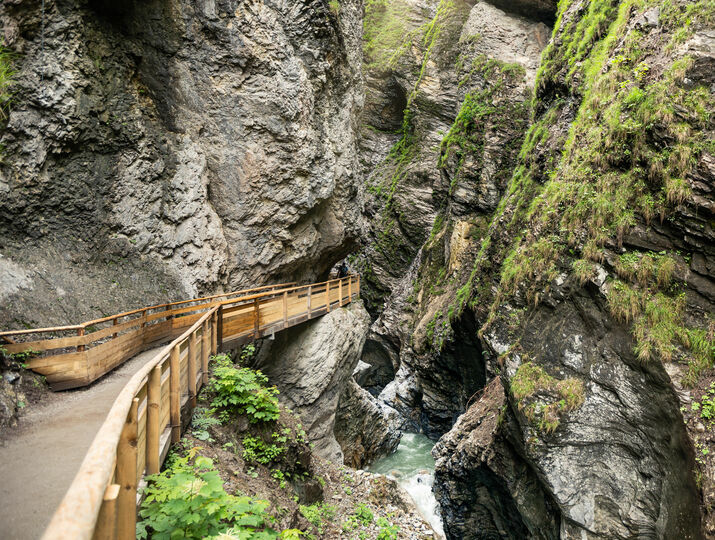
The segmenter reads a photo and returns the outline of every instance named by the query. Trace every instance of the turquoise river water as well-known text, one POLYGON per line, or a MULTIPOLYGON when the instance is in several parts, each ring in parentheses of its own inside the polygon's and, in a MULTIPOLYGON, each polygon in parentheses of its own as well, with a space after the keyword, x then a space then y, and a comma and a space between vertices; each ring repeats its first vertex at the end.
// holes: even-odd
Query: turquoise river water
POLYGON ((422 434, 412 433, 404 433, 397 449, 394 453, 377 461, 369 470, 375 473, 379 473, 395 477, 400 485, 410 494, 422 515, 430 524, 436 532, 443 536, 443 527, 438 504, 432 491, 435 462, 430 453, 435 443, 422 434))

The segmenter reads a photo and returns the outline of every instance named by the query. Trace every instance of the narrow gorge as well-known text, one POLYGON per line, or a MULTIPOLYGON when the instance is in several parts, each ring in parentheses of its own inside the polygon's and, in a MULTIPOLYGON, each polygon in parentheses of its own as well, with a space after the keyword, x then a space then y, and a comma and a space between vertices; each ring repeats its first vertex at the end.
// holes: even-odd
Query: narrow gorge
MULTIPOLYGON (((244 0, 3 0, 0 11, 0 331, 62 326, 153 305, 273 284, 321 283, 347 268, 360 277, 359 295, 316 318, 217 354, 212 376, 167 471, 209 458, 230 496, 254 495, 269 502, 265 510, 283 538, 610 539, 715 539, 715 5, 712 0, 244 0), (219 403, 221 376, 248 377, 259 395, 277 399, 270 429, 241 408, 219 403)), ((77 393, 49 393, 42 378, 22 368, 25 357, 0 353, 0 456, 32 411, 77 393)), ((194 537, 256 538, 228 519, 194 537)), ((148 505, 140 507, 139 537, 162 537, 148 505)))

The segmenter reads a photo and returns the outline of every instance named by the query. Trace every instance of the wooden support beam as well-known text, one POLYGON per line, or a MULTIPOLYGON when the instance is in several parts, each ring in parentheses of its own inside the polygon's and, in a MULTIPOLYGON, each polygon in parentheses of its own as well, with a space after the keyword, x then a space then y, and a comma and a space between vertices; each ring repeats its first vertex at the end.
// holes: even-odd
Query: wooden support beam
MULTIPOLYGON (((85 332, 85 328, 79 328, 77 331, 77 336, 80 337, 84 336, 85 332)), ((81 352, 85 351, 85 346, 86 345, 82 344, 77 346, 77 352, 81 352)))
POLYGON ((342 288, 343 283, 343 279, 342 277, 339 281, 339 306, 343 307, 343 286, 342 288))
POLYGON ((223 351, 224 325, 224 307, 222 304, 218 307, 216 321, 217 321, 216 332, 217 345, 216 348, 217 354, 222 353, 223 351))
POLYGON ((217 317, 218 310, 212 315, 211 334, 212 338, 211 346, 212 354, 216 354, 218 352, 217 347, 217 329, 218 315, 217 317))
POLYGON ((327 312, 330 312, 330 288, 331 284, 329 280, 327 283, 326 281, 326 291, 325 296, 326 294, 326 308, 327 312))
POLYGON ((253 311, 253 316, 254 338, 258 340, 260 333, 260 307, 259 300, 260 299, 256 298, 253 303, 254 308, 253 311))
POLYGON ((288 292, 284 290, 282 297, 283 320, 284 325, 284 328, 287 323, 288 317, 288 292))
MULTIPOLYGON (((118 318, 114 318, 112 322, 112 325, 115 326, 118 324, 118 318)), ((112 339, 116 339, 118 335, 118 333, 113 333, 112 335, 112 339)))
POLYGON ((179 344, 175 344, 171 350, 170 357, 170 413, 171 435, 172 444, 180 441, 181 433, 180 404, 180 349, 179 344))
POLYGON ((208 384, 208 367, 210 350, 209 349, 209 342, 210 336, 209 323, 208 318, 203 324, 202 347, 202 378, 203 384, 208 384))
POLYGON ((188 340, 189 340, 188 347, 188 387, 189 397, 192 409, 196 407, 197 399, 196 401, 197 391, 196 387, 197 369, 197 357, 196 340, 197 336, 195 331, 189 335, 188 340))
POLYGON ((148 377, 147 392, 147 412, 146 435, 146 473, 149 475, 158 473, 160 466, 160 442, 161 428, 160 424, 161 412, 160 408, 161 396, 161 364, 152 369, 148 377))
POLYGON ((120 487, 117 503, 117 540, 134 540, 136 536, 136 506, 137 484, 137 438, 138 434, 137 417, 139 399, 134 397, 131 407, 121 434, 117 450, 116 481, 120 487))
POLYGON ((348 276, 348 295, 349 301, 352 301, 352 276, 348 276))
POLYGON ((93 534, 93 540, 116 540, 117 536, 117 501, 121 486, 118 484, 110 484, 105 490, 102 503, 93 534))
POLYGON ((307 292, 307 308, 308 318, 310 318, 311 312, 311 305, 312 287, 308 285, 307 292))

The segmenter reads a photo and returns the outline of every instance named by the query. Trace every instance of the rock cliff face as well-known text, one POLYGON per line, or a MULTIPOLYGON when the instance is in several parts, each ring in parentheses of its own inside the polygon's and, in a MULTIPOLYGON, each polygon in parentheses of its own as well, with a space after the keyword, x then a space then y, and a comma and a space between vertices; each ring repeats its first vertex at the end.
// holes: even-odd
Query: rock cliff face
POLYGON ((343 463, 343 454, 334 434, 339 401, 342 393, 350 386, 350 377, 359 360, 370 318, 360 301, 345 308, 332 311, 318 319, 292 328, 277 334, 274 340, 264 340, 255 363, 281 391, 281 402, 287 407, 300 415, 317 453, 322 457, 337 463, 343 463))
MULTIPOLYGON (((363 360, 373 367, 367 388, 401 414, 404 425, 438 438, 436 486, 449 538, 505 537, 626 538, 634 536, 696 538, 715 533, 709 508, 712 441, 700 412, 707 403, 713 372, 713 232, 714 184, 712 136, 712 7, 705 3, 575 2, 552 4, 482 2, 471 7, 449 2, 431 6, 406 4, 403 27, 423 30, 406 43, 395 43, 379 78, 368 76, 365 114, 375 117, 370 105, 374 81, 382 81, 378 104, 403 81, 410 81, 401 133, 390 136, 371 130, 361 149, 382 148, 383 160, 369 179, 367 213, 373 220, 373 242, 358 260, 371 287, 369 308, 379 317, 370 329, 363 360), (415 56, 424 60, 418 70, 407 62, 415 56), (426 14, 424 26, 414 23, 415 13, 426 14), (550 40, 543 24, 554 25, 550 40)), ((366 54, 376 49, 368 39, 366 54)))
POLYGON ((74 322, 87 316, 178 297, 256 285, 272 280, 306 279, 324 275, 335 261, 355 248, 360 229, 356 120, 362 101, 360 65, 360 4, 351 0, 342 2, 339 20, 323 0, 276 3, 251 2, 135 1, 118 3, 98 0, 44 2, 9 0, 0 5, 0 31, 13 56, 14 99, 0 139, 0 255, 0 326, 74 322))

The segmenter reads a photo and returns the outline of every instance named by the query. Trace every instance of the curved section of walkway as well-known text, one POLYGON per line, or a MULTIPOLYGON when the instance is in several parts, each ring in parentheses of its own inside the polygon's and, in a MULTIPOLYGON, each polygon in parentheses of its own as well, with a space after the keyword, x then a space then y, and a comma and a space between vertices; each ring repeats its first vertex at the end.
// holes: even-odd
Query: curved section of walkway
POLYGON ((41 536, 75 476, 96 434, 112 406, 116 397, 135 372, 162 348, 157 348, 142 353, 127 361, 120 367, 89 387, 54 395, 46 404, 41 404, 20 419, 20 427, 0 446, 0 540, 36 539, 41 536))

